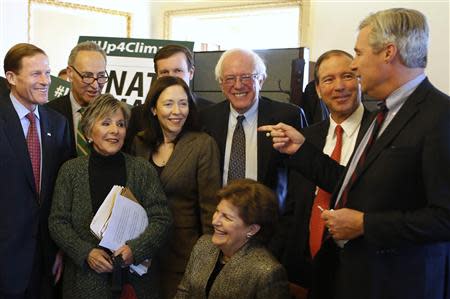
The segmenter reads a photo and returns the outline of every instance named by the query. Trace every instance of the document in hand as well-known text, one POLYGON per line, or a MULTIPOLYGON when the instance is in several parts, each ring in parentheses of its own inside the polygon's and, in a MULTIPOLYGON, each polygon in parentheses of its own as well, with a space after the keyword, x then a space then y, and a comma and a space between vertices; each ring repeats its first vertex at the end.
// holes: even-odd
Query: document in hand
MULTIPOLYGON (((146 211, 138 202, 130 190, 120 186, 113 186, 91 222, 90 228, 93 233, 101 240, 99 245, 114 251, 118 249, 128 241, 137 237, 145 230, 148 225, 148 217, 146 211)), ((144 274, 148 271, 136 267, 143 265, 132 265, 131 268, 140 275, 144 274)))

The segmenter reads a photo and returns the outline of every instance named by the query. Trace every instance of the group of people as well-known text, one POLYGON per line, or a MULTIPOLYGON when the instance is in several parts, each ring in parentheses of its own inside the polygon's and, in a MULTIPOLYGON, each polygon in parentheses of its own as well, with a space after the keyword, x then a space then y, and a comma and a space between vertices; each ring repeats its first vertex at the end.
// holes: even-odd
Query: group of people
POLYGON ((70 94, 47 103, 50 72, 48 57, 42 49, 30 44, 16 44, 8 52, 3 60, 8 89, 0 97, 0 180, 3 192, 0 201, 5 211, 0 221, 0 298, 333 298, 446 298, 450 292, 450 123, 450 98, 434 88, 425 76, 429 32, 425 17, 420 12, 409 9, 388 9, 370 15, 361 22, 355 47, 356 57, 342 50, 331 50, 322 54, 315 63, 314 82, 316 92, 331 114, 326 120, 304 128, 301 109, 295 105, 273 101, 259 94, 268 74, 263 60, 252 50, 234 49, 223 52, 214 72, 226 100, 214 104, 192 93, 189 86, 195 70, 192 53, 183 46, 169 45, 161 48, 154 58, 156 76, 143 105, 132 109, 112 96, 101 92, 108 79, 106 54, 96 43, 84 41, 73 48, 68 59, 67 75, 71 84, 70 94), (148 225, 143 233, 113 252, 101 246, 90 230, 91 220, 114 185, 127 186, 147 213, 148 225), (379 101, 380 110, 371 113, 360 102, 364 94, 379 101), (129 265, 151 261, 149 272, 141 276, 130 271, 129 265))

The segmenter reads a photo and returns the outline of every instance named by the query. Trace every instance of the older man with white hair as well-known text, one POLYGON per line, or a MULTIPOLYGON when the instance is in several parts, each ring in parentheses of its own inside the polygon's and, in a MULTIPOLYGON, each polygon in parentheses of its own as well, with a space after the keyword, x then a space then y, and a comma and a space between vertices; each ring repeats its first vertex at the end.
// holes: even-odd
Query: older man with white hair
POLYGON ((282 161, 283 155, 273 150, 271 140, 262 133, 257 133, 257 126, 267 123, 285 122, 300 130, 302 124, 300 107, 290 104, 273 101, 259 95, 267 75, 266 67, 262 59, 254 51, 243 49, 232 49, 223 53, 216 66, 215 74, 226 100, 201 111, 201 120, 205 130, 217 141, 221 154, 221 169, 223 176, 223 186, 233 179, 242 178, 250 178, 256 180, 277 191, 279 200, 283 201, 286 195, 288 175, 282 161))

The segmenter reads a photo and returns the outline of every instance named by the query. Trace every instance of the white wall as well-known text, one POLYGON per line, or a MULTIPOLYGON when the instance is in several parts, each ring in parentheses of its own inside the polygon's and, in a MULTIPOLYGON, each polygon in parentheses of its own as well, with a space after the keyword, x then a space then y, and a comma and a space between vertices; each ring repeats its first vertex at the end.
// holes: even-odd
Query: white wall
MULTIPOLYGON (((416 1, 412 0, 381 1, 377 0, 344 1, 340 0, 329 0, 323 1, 309 0, 303 0, 303 16, 302 25, 307 27, 307 34, 302 37, 302 46, 309 47, 311 51, 311 60, 315 61, 323 52, 335 48, 345 50, 352 54, 359 23, 362 19, 372 12, 393 7, 403 7, 417 9, 426 15, 429 23, 430 29, 429 61, 427 69, 427 74, 434 85, 446 93, 450 94, 449 70, 450 66, 449 53, 449 1, 443 0, 416 1)), ((155 2, 151 4, 152 17, 151 24, 151 34, 153 38, 163 38, 164 30, 164 11, 213 7, 260 2, 264 1, 238 1, 230 0, 224 1, 210 0, 186 1, 173 1, 155 2)), ((255 36, 263 38, 264 33, 257 30, 257 25, 255 25, 255 36)))
POLYGON ((361 20, 372 12, 384 9, 396 7, 402 7, 415 9, 421 11, 427 18, 430 29, 430 37, 427 73, 431 81, 435 86, 450 95, 449 68, 450 68, 449 51, 449 1, 407 1, 403 0, 391 1, 364 1, 356 2, 332 0, 326 1, 312 1, 310 4, 310 30, 308 37, 307 45, 311 50, 311 60, 315 61, 323 52, 333 48, 342 49, 354 54, 353 49, 357 33, 357 28, 361 20))
MULTIPOLYGON (((0 0, 0 58, 2 62, 7 51, 15 44, 21 42, 28 42, 28 0, 0 0)), ((67 2, 97 7, 102 8, 127 12, 132 14, 131 37, 138 38, 149 38, 150 34, 150 1, 144 1, 95 0, 66 0, 60 2, 67 2)), ((48 47, 43 48, 49 56, 53 76, 57 75, 58 71, 67 66, 67 59, 71 49, 75 46, 79 35, 96 35, 96 30, 92 30, 92 34, 84 30, 69 36, 64 36, 64 42, 55 43, 54 47, 48 47)), ((65 31, 57 28, 59 21, 53 20, 48 20, 49 24, 54 23, 55 28, 53 32, 59 31, 61 35, 68 34, 65 31)), ((107 31, 109 24, 104 24, 107 35, 121 37, 113 31, 107 31)), ((53 38, 51 33, 46 32, 43 36, 49 39, 53 38)), ((0 73, 3 77, 3 63, 1 63, 2 67, 0 73)), ((76 28, 76 23, 72 25, 76 28)))
MULTIPOLYGON (((321 1, 311 0, 303 0, 304 14, 302 24, 308 26, 308 33, 302 37, 302 46, 311 48, 311 59, 316 60, 319 55, 325 51, 334 48, 342 49, 352 53, 358 25, 361 20, 370 13, 379 10, 394 7, 407 7, 419 10, 427 16, 430 27, 429 63, 427 69, 427 73, 434 84, 446 93, 450 95, 450 81, 449 71, 450 67, 449 50, 449 1, 443 0, 416 1, 412 0, 383 1, 371 0, 352 1, 332 0, 321 1)), ((162 39, 164 31, 164 12, 170 10, 177 10, 212 7, 231 5, 243 5, 257 2, 261 3, 268 1, 208 0, 187 0, 167 1, 133 0, 122 1, 116 0, 65 0, 69 2, 124 11, 132 13, 132 37, 162 39)), ((9 48, 16 43, 27 41, 27 15, 28 0, 0 0, 0 58, 3 58, 9 48)), ((51 62, 54 72, 64 65, 68 54, 73 45, 54 45, 60 49, 58 57, 50 57, 51 62)), ((257 30, 257 25, 255 25, 255 37, 262 37, 264 33, 257 30)))
POLYGON ((174 1, 151 1, 151 13, 152 17, 151 22, 151 37, 156 39, 160 39, 164 38, 164 13, 167 11, 180 10, 184 10, 200 8, 211 8, 218 7, 242 5, 262 3, 267 2, 271 2, 266 0, 253 1, 237 0, 194 0, 196 1, 188 0, 178 0, 174 1))

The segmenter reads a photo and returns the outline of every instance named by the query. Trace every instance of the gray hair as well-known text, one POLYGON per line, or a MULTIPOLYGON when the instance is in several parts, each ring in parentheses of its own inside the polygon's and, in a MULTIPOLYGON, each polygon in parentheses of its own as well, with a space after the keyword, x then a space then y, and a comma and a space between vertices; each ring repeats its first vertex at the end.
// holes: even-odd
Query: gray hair
POLYGON ((96 43, 91 41, 86 41, 78 44, 71 50, 68 60, 68 66, 73 65, 79 52, 82 51, 92 51, 100 53, 103 57, 106 63, 107 59, 105 51, 96 43))
POLYGON ((118 100, 112 95, 108 93, 106 93, 96 97, 93 101, 91 101, 84 113, 80 121, 80 127, 81 131, 86 137, 90 135, 96 121, 102 119, 119 110, 121 110, 124 116, 125 123, 125 127, 128 127, 128 122, 130 118, 130 110, 127 105, 127 104, 118 100))
POLYGON ((369 44, 375 53, 381 51, 384 46, 389 43, 395 44, 398 48, 400 57, 404 65, 410 68, 425 68, 427 63, 427 53, 429 33, 429 28, 425 16, 420 12, 416 10, 403 8, 394 8, 392 9, 382 10, 368 16, 360 23, 359 30, 371 25, 371 31, 369 35, 369 44))
POLYGON ((215 69, 215 76, 216 80, 220 82, 221 80, 223 69, 223 63, 226 58, 231 55, 236 53, 240 53, 249 57, 252 61, 253 67, 253 71, 259 75, 264 79, 267 79, 266 67, 265 63, 260 56, 251 50, 239 48, 235 48, 226 51, 222 54, 217 63, 215 69))

